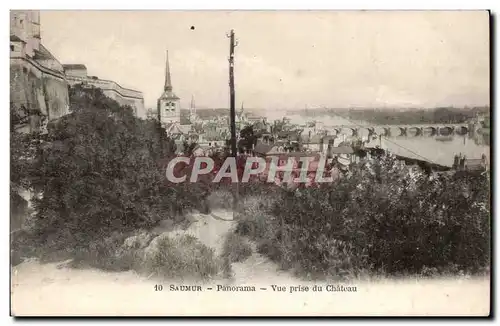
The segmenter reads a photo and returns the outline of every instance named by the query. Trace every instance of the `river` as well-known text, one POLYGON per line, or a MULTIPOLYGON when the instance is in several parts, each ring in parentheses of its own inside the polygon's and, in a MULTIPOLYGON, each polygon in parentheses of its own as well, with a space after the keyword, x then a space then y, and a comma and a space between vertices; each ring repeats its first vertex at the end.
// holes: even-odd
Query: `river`
POLYGON ((413 137, 391 137, 373 140, 365 145, 369 147, 379 146, 395 154, 427 161, 438 164, 452 167, 455 154, 461 154, 471 159, 480 159, 483 154, 486 156, 488 163, 490 155, 489 136, 478 135, 468 136, 460 136, 456 135, 448 138, 442 138, 421 136, 413 137))
MULTIPOLYGON (((468 159, 480 159, 483 154, 485 154, 488 162, 490 157, 490 134, 485 135, 476 133, 472 135, 455 135, 448 137, 424 136, 399 136, 378 138, 365 144, 368 148, 378 146, 395 154, 408 157, 427 161, 446 166, 453 166, 454 155, 459 154, 465 155, 468 159)), ((325 126, 351 125, 355 126, 372 125, 364 121, 353 121, 337 116, 325 115, 312 118, 297 114, 286 114, 282 111, 262 111, 257 113, 269 120, 267 121, 281 120, 284 116, 289 120, 291 124, 300 125, 304 125, 309 122, 315 121, 325 126)), ((368 131, 365 129, 361 129, 359 135, 360 138, 368 139, 368 131)), ((349 140, 350 137, 339 137, 334 143, 334 147, 344 140, 349 140)))

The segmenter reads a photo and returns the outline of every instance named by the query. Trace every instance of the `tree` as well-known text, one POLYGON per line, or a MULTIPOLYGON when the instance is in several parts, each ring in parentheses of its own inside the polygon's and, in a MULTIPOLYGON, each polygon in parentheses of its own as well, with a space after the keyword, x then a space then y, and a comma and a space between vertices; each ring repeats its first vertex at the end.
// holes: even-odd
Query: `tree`
POLYGON ((257 143, 258 136, 254 133, 253 125, 248 125, 241 129, 240 134, 240 139, 238 143, 238 147, 240 151, 241 152, 246 151, 248 152, 252 150, 257 143))
POLYGON ((42 197, 35 200, 37 233, 44 239, 51 234, 63 234, 61 246, 70 243, 87 245, 89 240, 109 232, 154 226, 161 219, 172 218, 184 208, 186 193, 169 188, 166 184, 164 171, 160 163, 167 158, 173 156, 175 150, 172 140, 167 137, 156 120, 141 120, 135 117, 131 108, 124 106, 105 96, 101 89, 76 86, 70 90, 70 105, 72 113, 61 118, 48 129, 47 142, 43 147, 34 163, 33 174, 33 183, 41 191, 42 197))
POLYGON ((301 189, 299 193, 289 192, 283 201, 276 204, 273 211, 278 221, 283 221, 285 227, 271 226, 270 230, 287 233, 284 251, 286 255, 283 259, 292 265, 299 265, 307 272, 318 272, 338 276, 365 271, 383 272, 388 274, 419 273, 428 268, 444 271, 453 271, 457 269, 474 272, 489 265, 489 253, 490 215, 487 177, 468 173, 426 175, 420 169, 406 166, 392 156, 384 156, 377 159, 354 165, 348 175, 334 182, 311 188, 301 189))

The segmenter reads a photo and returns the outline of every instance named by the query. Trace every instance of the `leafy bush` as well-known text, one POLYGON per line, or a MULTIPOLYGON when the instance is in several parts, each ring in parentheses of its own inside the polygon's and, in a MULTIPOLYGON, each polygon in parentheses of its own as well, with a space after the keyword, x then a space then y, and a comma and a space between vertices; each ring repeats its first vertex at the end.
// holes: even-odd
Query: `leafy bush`
POLYGON ((240 235, 236 233, 231 232, 227 234, 227 235, 224 241, 223 248, 222 257, 226 258, 227 257, 230 263, 243 261, 252 255, 252 249, 250 245, 247 240, 240 235))
POLYGON ((21 229, 11 233, 11 243, 10 247, 11 257, 11 265, 14 266, 23 262, 24 259, 39 256, 40 254, 40 243, 34 235, 27 230, 21 229))
POLYGON ((209 194, 207 199, 210 209, 232 209, 233 203, 233 196, 231 192, 227 190, 217 189, 215 190, 209 194))
POLYGON ((114 232, 113 234, 100 238, 93 239, 87 244, 82 244, 75 247, 72 253, 74 260, 72 266, 75 267, 90 267, 113 271, 122 271, 131 269, 131 267, 135 265, 133 261, 126 261, 118 255, 118 253, 127 235, 119 232, 114 232))
POLYGON ((373 161, 369 161, 353 167, 349 175, 332 183, 296 191, 283 191, 284 196, 270 208, 251 205, 245 208, 237 229, 257 241, 259 250, 286 268, 293 268, 301 274, 316 277, 352 277, 362 273, 415 274, 433 269, 454 273, 458 270, 474 273, 489 265, 490 239, 490 219, 487 176, 467 173, 429 176, 416 169, 405 166, 389 156, 373 161))
POLYGON ((146 249, 157 234, 143 230, 127 234, 116 231, 111 234, 93 240, 87 245, 80 245, 73 250, 71 255, 74 259, 72 267, 90 267, 113 271, 123 271, 134 270, 139 272, 143 269, 145 252, 146 249))
POLYGON ((277 218, 271 214, 271 209, 275 203, 276 199, 271 196, 258 195, 254 195, 242 199, 241 206, 242 208, 237 216, 238 216, 238 224, 236 230, 239 234, 253 238, 263 238, 270 239, 271 234, 268 232, 272 224, 277 218))
POLYGON ((210 279, 220 274, 223 270, 223 262, 215 256, 213 249, 207 247, 200 242, 195 237, 188 235, 184 235, 173 238, 166 235, 161 235, 152 241, 150 245, 146 250, 144 258, 144 272, 153 276, 171 279, 176 279, 180 278, 185 279, 210 279))
POLYGON ((40 147, 32 166, 32 186, 43 194, 33 202, 36 212, 36 227, 39 236, 47 239, 51 234, 64 232, 72 237, 62 244, 86 245, 103 238, 103 234, 109 234, 115 230, 125 234, 135 229, 152 228, 161 220, 167 218, 180 221, 184 212, 198 203, 190 197, 188 189, 167 184, 163 169, 159 162, 173 153, 175 148, 173 141, 167 138, 157 122, 152 120, 141 120, 133 116, 131 107, 124 107, 104 95, 100 89, 86 89, 77 86, 71 90, 70 98, 72 113, 51 124, 43 146, 40 147))

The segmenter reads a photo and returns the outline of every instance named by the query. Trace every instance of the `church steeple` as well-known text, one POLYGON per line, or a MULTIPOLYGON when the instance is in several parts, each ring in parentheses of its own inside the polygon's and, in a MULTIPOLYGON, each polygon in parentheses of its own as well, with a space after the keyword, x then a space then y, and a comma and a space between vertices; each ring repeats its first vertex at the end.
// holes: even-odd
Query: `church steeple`
POLYGON ((180 98, 176 96, 172 90, 173 90, 171 79, 169 63, 168 51, 166 51, 166 63, 165 80, 164 89, 163 93, 158 100, 157 104, 159 115, 159 119, 163 126, 169 123, 180 123, 180 98))
POLYGON ((167 91, 172 91, 173 88, 172 85, 170 71, 169 63, 168 50, 166 52, 166 66, 165 81, 164 90, 167 91))
POLYGON ((195 104, 194 95, 192 95, 190 107, 190 114, 194 114, 196 113, 196 109, 195 104))

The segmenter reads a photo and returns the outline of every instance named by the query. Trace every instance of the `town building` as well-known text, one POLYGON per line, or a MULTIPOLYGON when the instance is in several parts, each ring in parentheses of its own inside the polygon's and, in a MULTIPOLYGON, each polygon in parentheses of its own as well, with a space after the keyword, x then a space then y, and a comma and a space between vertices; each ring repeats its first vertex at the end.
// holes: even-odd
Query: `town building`
MULTIPOLYGON (((259 178, 264 181, 269 177, 271 163, 274 161, 277 167, 276 174, 274 180, 277 185, 282 185, 285 180, 285 170, 291 172, 292 181, 287 187, 295 188, 304 181, 299 177, 302 173, 306 173, 306 181, 304 185, 307 187, 313 184, 316 179, 316 174, 322 170, 323 175, 325 173, 334 178, 339 178, 342 166, 337 165, 336 159, 334 164, 329 164, 325 161, 321 161, 322 154, 318 152, 287 151, 281 144, 269 144, 258 142, 254 149, 254 155, 263 158, 266 162, 266 166, 263 172, 259 173, 259 178), (310 159, 306 169, 301 160, 304 156, 310 159)), ((256 163, 254 163, 253 168, 257 168, 256 163)))

